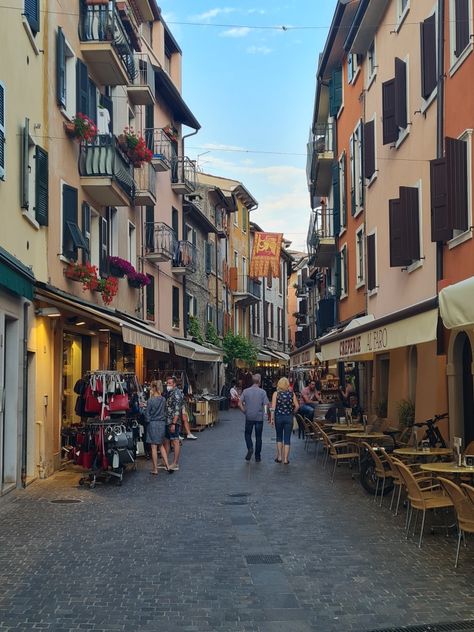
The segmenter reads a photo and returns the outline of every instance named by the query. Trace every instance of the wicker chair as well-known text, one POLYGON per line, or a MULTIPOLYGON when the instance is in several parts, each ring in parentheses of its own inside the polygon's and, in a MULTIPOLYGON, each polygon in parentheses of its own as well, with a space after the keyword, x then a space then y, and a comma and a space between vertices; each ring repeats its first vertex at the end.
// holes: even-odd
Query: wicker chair
POLYGON ((302 428, 305 442, 304 447, 306 451, 309 442, 314 434, 314 432, 312 428, 309 420, 305 417, 298 413, 296 413, 295 416, 299 427, 302 428))
POLYGON ((471 496, 474 495, 474 488, 464 484, 460 487, 452 481, 438 476, 438 480, 444 490, 451 500, 455 510, 458 524, 458 537, 455 561, 455 568, 458 567, 461 539, 465 537, 465 533, 474 533, 474 505, 471 496), (469 492, 462 491, 465 487, 470 488, 469 492))
MULTIPOLYGON (((421 486, 420 481, 406 465, 400 461, 393 459, 406 486, 410 506, 409 507, 407 525, 407 538, 409 533, 413 514, 413 510, 422 511, 422 521, 418 545, 421 549, 426 515, 426 511, 452 507, 453 503, 449 497, 444 494, 439 485, 430 485, 426 487, 421 486)), ((415 521, 414 532, 416 529, 416 519, 415 521)))
POLYGON ((359 451, 358 446, 356 443, 348 441, 338 441, 334 442, 331 437, 321 430, 321 433, 323 441, 323 445, 326 451, 325 462, 325 466, 329 458, 333 459, 334 465, 331 478, 331 482, 333 482, 336 468, 339 463, 346 463, 359 462, 359 451))
POLYGON ((366 449, 372 457, 375 467, 375 473, 377 480, 374 498, 374 504, 376 501, 381 480, 382 482, 379 506, 382 506, 384 490, 385 490, 385 483, 387 478, 393 478, 392 469, 386 458, 386 454, 384 450, 379 452, 373 448, 368 442, 362 442, 360 447, 366 449))

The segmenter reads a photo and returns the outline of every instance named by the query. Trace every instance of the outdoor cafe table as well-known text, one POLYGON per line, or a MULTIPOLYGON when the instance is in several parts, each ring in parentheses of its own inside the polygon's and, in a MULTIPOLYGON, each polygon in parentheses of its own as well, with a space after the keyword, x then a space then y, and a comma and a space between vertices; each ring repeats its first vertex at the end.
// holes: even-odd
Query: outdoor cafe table
POLYGON ((429 456, 438 456, 436 457, 452 455, 453 451, 449 448, 431 448, 428 450, 417 449, 413 447, 403 447, 394 449, 393 452, 395 455, 419 458, 423 458, 429 456))
POLYGON ((350 432, 352 433, 347 433, 346 437, 349 438, 364 441, 371 441, 388 437, 388 436, 383 433, 379 432, 366 432, 368 433, 360 432, 350 432))
POLYGON ((335 424, 331 426, 332 430, 340 433, 359 432, 363 432, 364 428, 362 425, 349 425, 339 424, 335 424))
POLYGON ((462 475, 468 475, 472 477, 474 476, 474 467, 459 466, 456 462, 435 462, 431 463, 425 463, 420 465, 421 469, 428 472, 445 475, 451 475, 455 477, 458 477, 462 475))

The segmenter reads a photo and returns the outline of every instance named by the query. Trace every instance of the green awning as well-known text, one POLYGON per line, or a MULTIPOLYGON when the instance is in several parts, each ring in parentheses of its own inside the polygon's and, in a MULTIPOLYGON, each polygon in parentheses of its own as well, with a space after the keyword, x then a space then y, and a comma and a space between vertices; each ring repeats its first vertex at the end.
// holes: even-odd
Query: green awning
POLYGON ((25 298, 29 300, 33 300, 34 294, 34 277, 30 269, 25 266, 18 260, 5 250, 0 247, 0 286, 17 295, 25 298))

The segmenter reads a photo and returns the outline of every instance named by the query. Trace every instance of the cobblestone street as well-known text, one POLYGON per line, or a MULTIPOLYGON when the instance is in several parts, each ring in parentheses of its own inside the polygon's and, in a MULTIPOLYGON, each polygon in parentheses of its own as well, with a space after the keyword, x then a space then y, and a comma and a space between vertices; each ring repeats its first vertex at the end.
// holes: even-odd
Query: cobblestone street
POLYGON ((170 477, 164 471, 157 477, 149 476, 149 463, 141 459, 138 473, 128 473, 122 487, 107 485, 91 490, 77 486, 78 473, 62 472, 48 480, 37 483, 0 505, 0 630, 56 630, 196 632, 220 631, 298 632, 367 631, 403 625, 450 622, 474 618, 474 596, 472 588, 473 542, 462 552, 460 569, 454 570, 454 537, 427 533, 422 551, 404 536, 404 511, 397 519, 385 508, 379 509, 343 467, 331 485, 328 474, 294 435, 290 466, 274 464, 273 432, 265 428, 262 463, 244 461, 243 423, 239 412, 221 412, 222 423, 200 434, 197 441, 184 443, 181 470, 170 477), (282 563, 254 564, 251 555, 281 555, 282 563), (82 503, 60 505, 49 502, 61 498, 81 499, 82 503))

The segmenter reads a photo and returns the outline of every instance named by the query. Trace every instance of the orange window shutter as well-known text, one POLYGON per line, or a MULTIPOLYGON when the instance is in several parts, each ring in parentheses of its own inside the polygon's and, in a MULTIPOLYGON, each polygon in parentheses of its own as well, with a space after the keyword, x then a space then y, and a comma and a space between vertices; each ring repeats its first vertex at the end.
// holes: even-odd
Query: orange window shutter
POLYGON ((236 291, 238 286, 238 282, 237 267, 230 267, 229 270, 229 287, 231 291, 236 291))

